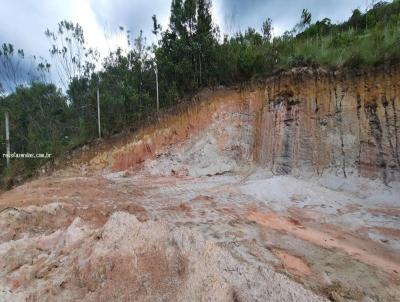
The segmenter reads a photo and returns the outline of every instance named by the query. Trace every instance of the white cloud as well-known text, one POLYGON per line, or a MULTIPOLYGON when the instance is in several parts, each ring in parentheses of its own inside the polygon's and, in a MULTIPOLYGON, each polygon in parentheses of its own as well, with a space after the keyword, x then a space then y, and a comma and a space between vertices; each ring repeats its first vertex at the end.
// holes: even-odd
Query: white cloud
POLYGON ((351 14, 353 9, 359 7, 365 10, 365 0, 284 0, 224 0, 213 0, 217 8, 216 12, 222 32, 232 33, 232 31, 244 30, 250 26, 260 31, 263 20, 269 17, 272 19, 275 34, 281 34, 285 31, 291 29, 299 20, 302 9, 306 8, 310 10, 315 21, 326 17, 331 18, 333 22, 346 20, 351 14))

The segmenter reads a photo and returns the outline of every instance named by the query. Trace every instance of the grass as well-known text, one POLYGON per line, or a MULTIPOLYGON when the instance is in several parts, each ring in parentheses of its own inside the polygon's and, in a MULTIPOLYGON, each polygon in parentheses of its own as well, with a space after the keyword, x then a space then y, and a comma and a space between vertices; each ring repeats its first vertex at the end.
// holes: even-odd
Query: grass
POLYGON ((321 37, 317 37, 294 39, 282 47, 283 49, 280 55, 281 68, 287 68, 303 66, 321 66, 333 69, 344 67, 350 67, 354 68, 372 66, 376 66, 380 64, 394 62, 400 60, 400 26, 386 26, 383 28, 376 27, 362 32, 351 30, 321 37))

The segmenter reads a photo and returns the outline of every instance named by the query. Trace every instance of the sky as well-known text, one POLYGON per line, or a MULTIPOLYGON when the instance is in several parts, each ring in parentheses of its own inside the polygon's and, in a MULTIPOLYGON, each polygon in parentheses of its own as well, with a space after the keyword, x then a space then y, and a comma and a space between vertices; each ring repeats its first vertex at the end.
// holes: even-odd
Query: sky
MULTIPOLYGON (((48 57, 50 43, 44 35, 45 29, 56 30, 59 21, 66 20, 77 22, 83 27, 86 39, 89 45, 98 49, 103 57, 116 47, 124 45, 125 40, 119 32, 119 26, 130 29, 134 38, 142 28, 150 43, 153 39, 151 34, 152 24, 151 16, 155 14, 165 30, 168 25, 170 5, 170 0, 0 0, 0 44, 7 42, 14 44, 16 48, 23 48, 26 54, 48 57)), ((244 30, 250 26, 260 30, 263 21, 269 16, 273 21, 274 34, 278 35, 291 28, 299 20, 302 9, 307 8, 312 14, 314 21, 328 16, 333 21, 342 21, 347 19, 355 8, 363 9, 372 1, 359 0, 214 0, 212 12, 214 21, 220 28, 222 33, 233 33, 239 30, 244 30)))

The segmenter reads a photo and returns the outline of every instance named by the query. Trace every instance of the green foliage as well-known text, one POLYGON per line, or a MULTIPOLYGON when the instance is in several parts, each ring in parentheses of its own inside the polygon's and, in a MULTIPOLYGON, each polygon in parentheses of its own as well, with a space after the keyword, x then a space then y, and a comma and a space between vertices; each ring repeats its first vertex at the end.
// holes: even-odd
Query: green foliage
POLYGON ((305 28, 305 27, 310 25, 311 24, 312 16, 310 12, 306 9, 303 9, 302 11, 300 23, 299 24, 301 28, 305 28))
MULTIPOLYGON (((202 77, 202 83, 211 84, 229 84, 269 75, 279 70, 302 66, 336 68, 346 67, 355 68, 399 61, 400 22, 400 1, 396 0, 391 3, 381 2, 376 4, 367 12, 363 14, 358 10, 354 10, 349 20, 341 24, 332 24, 331 20, 327 18, 311 23, 312 19, 311 13, 306 9, 302 11, 299 24, 292 30, 271 40, 272 21, 268 18, 262 25, 262 35, 250 27, 244 33, 238 33, 233 37, 226 37, 219 43, 216 29, 210 30, 208 36, 214 43, 209 44, 207 48, 210 52, 205 62, 212 62, 207 75, 202 77)), ((179 18, 170 18, 175 22, 170 27, 172 31, 164 31, 162 43, 157 50, 158 58, 161 62, 168 82, 172 81, 178 85, 180 96, 192 92, 201 87, 196 79, 199 70, 190 56, 194 53, 193 48, 193 42, 187 40, 187 34, 185 25, 179 22, 179 18), (173 31, 177 27, 180 31, 173 31)), ((183 1, 174 1, 172 8, 172 16, 181 15, 185 8, 183 1)))
MULTIPOLYGON (((155 54, 160 76, 168 83, 177 83, 178 91, 180 96, 190 93, 203 86, 210 84, 211 80, 214 60, 214 48, 217 43, 215 33, 215 29, 212 24, 211 9, 211 2, 208 0, 173 0, 171 7, 171 13, 169 29, 162 33, 162 38, 160 42, 160 46, 156 49, 155 54)), ((161 94, 169 94, 161 84, 161 94)))
POLYGON ((270 42, 272 38, 272 33, 273 29, 272 24, 272 20, 269 18, 268 18, 263 22, 262 29, 262 30, 264 42, 270 42))
MULTIPOLYGON (((73 132, 70 126, 71 113, 67 105, 67 99, 53 84, 34 83, 29 87, 18 87, 14 93, 7 96, 1 101, 0 112, 1 119, 0 126, 4 130, 4 112, 8 110, 10 118, 11 151, 19 154, 32 153, 30 154, 49 153, 55 155, 61 153, 69 144, 69 138, 73 132)), ((29 175, 43 161, 36 159, 11 159, 11 165, 12 169, 8 171, 4 171, 2 179, 6 176, 7 172, 16 175, 29 175)), ((0 139, 3 147, 5 142, 4 131, 0 132, 0 139)), ((1 161, 4 170, 5 160, 1 161)), ((8 184, 3 181, 3 185, 10 185, 8 184)))

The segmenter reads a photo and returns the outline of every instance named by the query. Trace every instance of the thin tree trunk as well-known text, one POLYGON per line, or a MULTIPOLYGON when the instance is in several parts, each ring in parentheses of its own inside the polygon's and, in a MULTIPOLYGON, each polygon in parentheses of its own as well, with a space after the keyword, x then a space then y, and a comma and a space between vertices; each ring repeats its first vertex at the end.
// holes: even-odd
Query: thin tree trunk
POLYGON ((158 69, 156 64, 155 68, 156 84, 156 98, 157 110, 157 114, 159 111, 159 94, 158 79, 158 69))
POLYGON ((99 92, 99 88, 97 88, 97 105, 98 121, 98 133, 100 139, 101 137, 101 128, 100 111, 100 105, 99 92))
POLYGON ((6 137, 6 149, 7 157, 6 159, 7 163, 7 167, 9 167, 10 163, 10 146, 9 129, 9 115, 7 111, 5 113, 5 119, 6 137))
POLYGON ((199 56, 199 70, 200 84, 200 88, 202 85, 202 70, 201 57, 201 53, 199 56))

